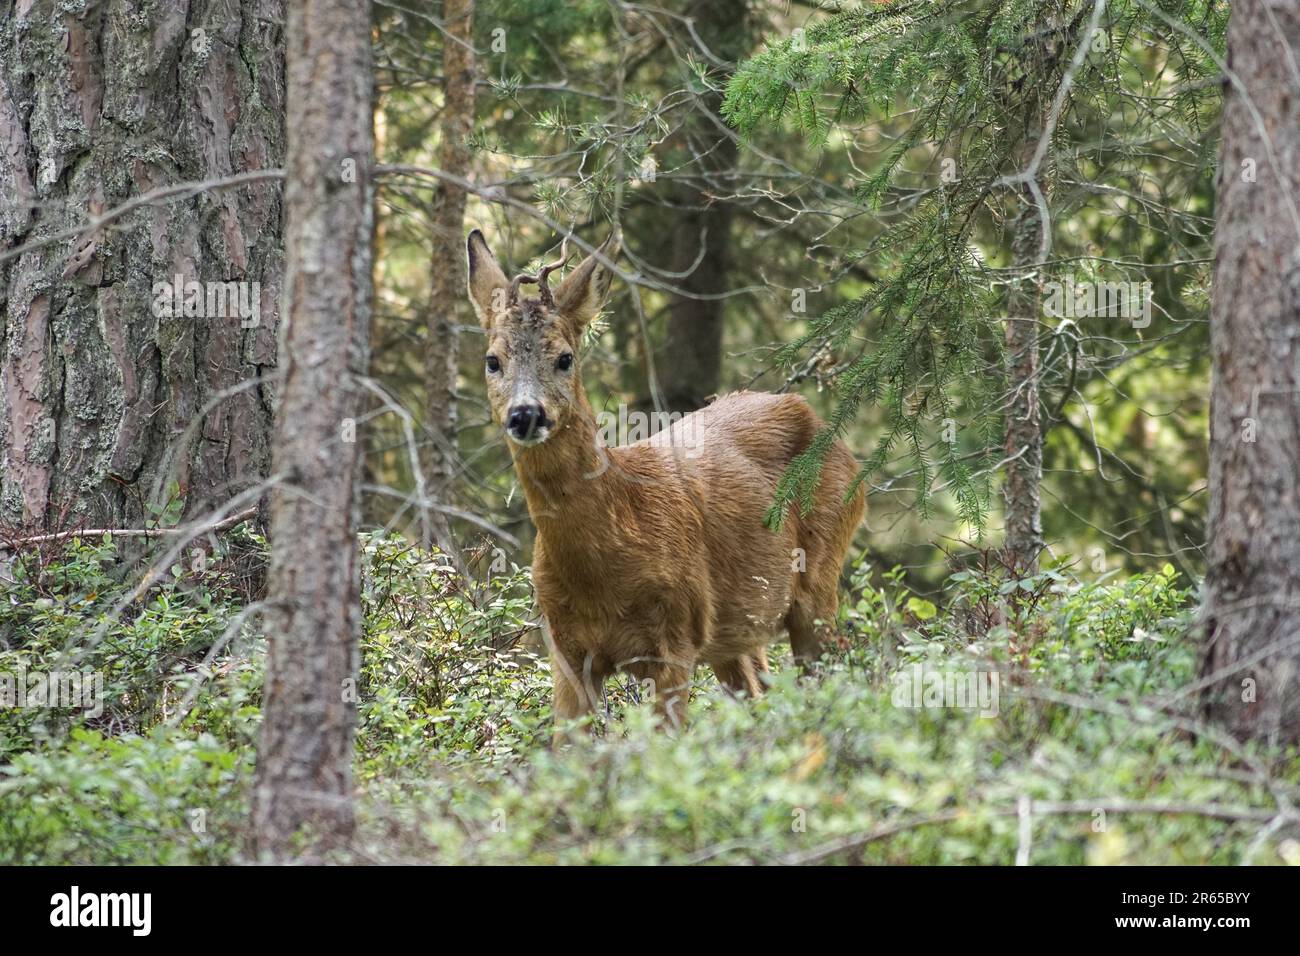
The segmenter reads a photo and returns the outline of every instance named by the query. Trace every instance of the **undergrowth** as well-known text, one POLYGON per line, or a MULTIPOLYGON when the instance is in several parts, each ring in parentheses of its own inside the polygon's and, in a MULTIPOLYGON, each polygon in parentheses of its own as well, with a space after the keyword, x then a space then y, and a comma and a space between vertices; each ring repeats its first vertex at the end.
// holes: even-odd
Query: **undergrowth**
MULTIPOLYGON (((1121 580, 1081 581, 1063 567, 1022 579, 987 563, 957 570, 935 602, 908 592, 901 573, 856 565, 842 605, 839 640, 813 675, 801 675, 778 647, 770 689, 760 701, 733 700, 703 668, 696 677, 689 731, 674 737, 657 730, 633 683, 612 683, 589 740, 551 752, 550 678, 526 567, 498 570, 482 581, 461 580, 441 556, 396 539, 367 538, 357 757, 357 838, 339 860, 502 863, 827 862, 1007 864, 1021 856, 1036 864, 1300 862, 1300 835, 1292 824, 1269 825, 1300 787, 1296 754, 1239 745, 1196 723, 1194 694, 1181 692, 1196 679, 1194 596, 1169 567, 1121 580)), ((264 541, 241 529, 224 536, 215 552, 184 559, 143 590, 120 541, 80 539, 39 554, 19 554, 7 565, 0 611, 0 674, 94 673, 102 678, 101 706, 91 711, 35 706, 0 708, 0 863, 229 863, 249 860, 248 814, 257 743, 264 646, 249 567, 264 557, 264 541)))

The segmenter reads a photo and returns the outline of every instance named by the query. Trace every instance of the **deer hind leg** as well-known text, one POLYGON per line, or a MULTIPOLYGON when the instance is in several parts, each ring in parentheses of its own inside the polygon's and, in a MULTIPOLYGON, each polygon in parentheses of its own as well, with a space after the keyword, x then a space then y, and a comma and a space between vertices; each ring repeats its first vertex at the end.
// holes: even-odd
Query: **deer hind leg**
POLYGON ((791 607, 786 617, 786 623, 795 657, 804 671, 823 653, 826 640, 836 636, 839 598, 838 592, 840 572, 865 509, 865 492, 860 486, 849 502, 843 502, 839 497, 856 471, 856 463, 842 447, 836 446, 824 467, 824 480, 812 514, 801 529, 800 540, 810 560, 808 570, 796 576, 791 607))
POLYGON ((745 693, 755 699, 761 696, 764 690, 760 675, 769 672, 765 649, 760 648, 756 653, 738 657, 730 661, 714 665, 714 670, 721 684, 734 695, 745 693))
POLYGON ((801 593, 796 596, 785 619, 794 655, 801 669, 806 671, 822 654, 827 639, 834 635, 838 611, 837 579, 831 577, 828 584, 801 593))

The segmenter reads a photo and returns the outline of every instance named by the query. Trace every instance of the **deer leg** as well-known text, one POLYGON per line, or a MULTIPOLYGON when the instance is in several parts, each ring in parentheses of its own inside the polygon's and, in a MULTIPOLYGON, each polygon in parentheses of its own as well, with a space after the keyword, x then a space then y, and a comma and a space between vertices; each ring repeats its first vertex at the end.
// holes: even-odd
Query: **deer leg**
POLYGON ((838 596, 835 586, 836 582, 832 579, 830 588, 821 594, 806 593, 797 597, 786 616, 786 623, 794 655, 802 671, 806 672, 821 656, 826 638, 833 636, 838 612, 838 596))
POLYGON ((694 664, 687 665, 666 663, 656 668, 651 678, 653 684, 656 710, 662 726, 666 729, 680 730, 685 727, 687 706, 694 664))
POLYGON ((801 601, 796 601, 791 607, 785 619, 794 656, 801 669, 806 671, 810 664, 821 655, 821 642, 814 625, 815 616, 807 605, 801 601))
POLYGON ((571 741, 571 722, 596 710, 596 678, 581 660, 576 660, 556 650, 551 654, 551 666, 553 678, 553 718, 555 726, 553 736, 553 747, 559 747, 571 741))
POLYGON ((721 684, 733 695, 744 693, 755 699, 763 694, 763 687, 758 674, 768 671, 765 651, 761 648, 757 653, 738 657, 731 661, 714 665, 714 670, 721 684))

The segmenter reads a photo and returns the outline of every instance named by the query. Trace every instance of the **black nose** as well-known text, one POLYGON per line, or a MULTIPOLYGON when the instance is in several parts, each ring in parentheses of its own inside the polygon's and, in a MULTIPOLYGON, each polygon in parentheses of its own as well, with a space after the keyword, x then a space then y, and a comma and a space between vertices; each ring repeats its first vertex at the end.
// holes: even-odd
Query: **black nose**
POLYGON ((543 409, 540 405, 519 405, 511 409, 507 421, 507 429, 516 438, 522 440, 531 439, 537 429, 547 424, 543 409))

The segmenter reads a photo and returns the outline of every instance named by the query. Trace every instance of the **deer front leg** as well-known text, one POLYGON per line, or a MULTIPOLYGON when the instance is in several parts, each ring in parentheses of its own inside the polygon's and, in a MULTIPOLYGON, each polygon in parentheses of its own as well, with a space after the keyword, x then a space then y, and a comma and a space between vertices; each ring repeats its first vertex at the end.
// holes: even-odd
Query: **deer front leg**
POLYGON ((665 663, 656 668, 651 676, 654 696, 654 705, 662 728, 679 731, 685 728, 689 693, 694 670, 694 663, 688 664, 665 663))
MULTIPOLYGON (((554 722, 553 747, 557 748, 572 741, 571 723, 580 717, 593 713, 596 708, 594 676, 581 658, 575 659, 554 648, 551 655, 551 665, 553 680, 553 718, 554 722)), ((593 731, 589 725, 588 734, 593 731)))

